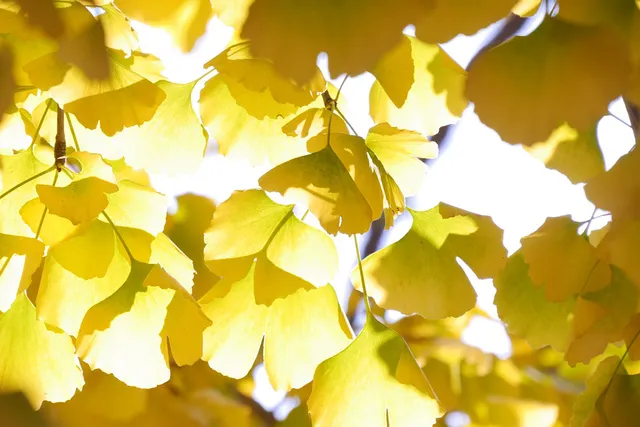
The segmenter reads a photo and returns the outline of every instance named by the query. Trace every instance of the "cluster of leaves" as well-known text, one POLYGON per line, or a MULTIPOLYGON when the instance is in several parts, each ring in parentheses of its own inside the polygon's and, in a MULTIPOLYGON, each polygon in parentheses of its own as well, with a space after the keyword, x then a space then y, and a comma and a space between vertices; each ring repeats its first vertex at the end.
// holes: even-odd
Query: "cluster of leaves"
POLYGON ((388 426, 446 425, 446 413, 463 412, 477 426, 633 426, 638 418, 638 368, 631 362, 640 358, 638 301, 640 230, 640 154, 633 150, 606 172, 594 128, 612 100, 622 96, 632 112, 640 99, 640 7, 635 0, 560 0, 546 5, 534 0, 420 0, 339 2, 278 0, 81 1, 19 0, 0 2, 0 168, 0 392, 23 392, 30 405, 9 394, 0 399, 0 418, 59 426, 217 425, 224 426, 275 425, 275 419, 252 400, 252 368, 262 362, 273 387, 301 400, 283 426, 388 426), (502 232, 490 218, 442 204, 422 212, 407 208, 404 199, 417 193, 425 168, 423 160, 436 157, 439 147, 428 138, 457 121, 471 100, 480 119, 509 143, 519 144, 576 183, 585 182, 588 199, 612 217, 606 229, 590 233, 568 217, 550 218, 510 257, 502 245, 502 232), (167 216, 167 199, 150 185, 148 172, 176 175, 198 168, 211 137, 222 154, 272 166, 259 180, 259 189, 239 191, 218 206, 199 196, 181 196, 177 213, 167 216), (166 30, 186 52, 192 48, 214 15, 237 31, 234 43, 205 64, 209 71, 194 82, 179 84, 162 79, 160 60, 142 52, 130 18, 166 30), (332 234, 355 235, 364 233, 382 216, 387 229, 404 210, 413 218, 411 228, 400 240, 366 257, 352 273, 355 300, 364 299, 366 322, 356 337, 350 323, 356 303, 344 315, 331 284, 339 265, 332 234), (462 332, 473 318, 487 316, 475 308, 476 294, 458 260, 462 260, 479 278, 494 278, 498 313, 512 335, 514 357, 503 361, 462 343, 462 332), (526 16, 540 7, 548 9, 543 22, 527 36, 517 37, 482 52, 465 71, 438 46, 459 34, 471 34, 511 14, 526 16), (364 138, 357 135, 339 108, 340 91, 327 82, 315 63, 320 52, 327 52, 331 76, 373 74, 369 112, 375 124, 364 138), (409 316, 389 326, 381 319, 388 308, 409 316), (278 193, 293 204, 277 204, 266 192, 278 193), (293 210, 296 204, 308 210, 300 219, 293 210), (316 218, 319 226, 308 225, 307 212, 316 218), (401 32, 413 23, 416 37, 401 32))

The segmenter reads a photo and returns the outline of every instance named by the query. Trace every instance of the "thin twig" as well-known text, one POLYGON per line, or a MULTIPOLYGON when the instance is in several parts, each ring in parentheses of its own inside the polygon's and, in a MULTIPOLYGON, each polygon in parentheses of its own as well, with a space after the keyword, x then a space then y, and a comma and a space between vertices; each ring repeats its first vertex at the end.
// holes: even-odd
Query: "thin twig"
POLYGON ((55 163, 58 173, 66 163, 66 141, 64 125, 65 116, 64 115, 64 110, 58 104, 57 111, 57 129, 54 148, 55 163))

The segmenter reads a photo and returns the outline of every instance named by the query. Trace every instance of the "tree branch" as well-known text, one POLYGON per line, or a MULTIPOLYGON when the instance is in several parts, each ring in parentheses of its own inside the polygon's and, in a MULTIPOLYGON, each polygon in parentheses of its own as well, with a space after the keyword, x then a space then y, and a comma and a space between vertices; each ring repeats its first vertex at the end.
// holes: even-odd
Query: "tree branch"
POLYGON ((66 159, 66 142, 64 124, 65 117, 63 109, 58 104, 57 109, 57 130, 55 140, 54 151, 55 161, 55 165, 58 171, 65 165, 66 159))

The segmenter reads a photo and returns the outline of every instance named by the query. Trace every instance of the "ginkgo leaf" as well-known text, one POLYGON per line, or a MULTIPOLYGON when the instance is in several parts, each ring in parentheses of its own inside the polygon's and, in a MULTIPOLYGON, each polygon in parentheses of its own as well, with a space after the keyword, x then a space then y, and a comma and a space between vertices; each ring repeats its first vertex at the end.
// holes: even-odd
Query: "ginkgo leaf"
POLYGON ((619 340, 623 329, 629 322, 636 310, 638 294, 637 289, 621 270, 614 268, 611 285, 598 291, 584 294, 577 300, 573 322, 574 335, 571 344, 565 353, 565 358, 570 365, 574 365, 579 362, 586 363, 590 360, 604 351, 608 343, 619 340))
POLYGON ((125 127, 140 125, 153 117, 158 107, 164 100, 166 96, 163 90, 132 70, 138 57, 134 55, 126 58, 123 53, 112 49, 108 49, 110 76, 108 81, 91 81, 78 69, 59 62, 54 55, 50 54, 38 58, 26 65, 25 69, 34 85, 43 89, 47 89, 55 101, 63 107, 65 111, 74 114, 85 127, 95 129, 100 123, 100 128, 106 135, 111 136, 125 127), (52 69, 64 71, 62 82, 52 81, 49 77, 52 69))
POLYGON ((83 318, 91 307, 113 294, 124 283, 130 272, 130 261, 110 225, 101 221, 95 220, 83 226, 72 236, 50 248, 45 260, 38 294, 36 302, 38 318, 65 331, 65 332, 76 337, 83 318))
POLYGON ((395 128, 386 123, 381 123, 370 129, 365 141, 366 145, 372 150, 383 165, 385 170, 391 175, 406 197, 416 195, 427 168, 420 159, 434 159, 438 153, 437 143, 429 141, 419 133, 395 128))
POLYGON ((512 143, 532 144, 547 139, 556 128, 566 123, 580 132, 585 131, 606 112, 608 104, 623 92, 631 71, 626 46, 616 35, 606 28, 580 26, 551 18, 545 20, 534 32, 525 37, 517 37, 481 55, 470 65, 465 94, 475 105, 475 110, 481 121, 498 132, 503 139, 512 143), (588 97, 574 96, 583 92, 585 85, 590 88, 588 97), (561 45, 556 40, 564 40, 561 45))
MULTIPOLYGON (((481 270, 484 265, 500 265, 506 254, 501 244, 502 234, 499 230, 493 233, 487 232, 486 228, 498 228, 490 222, 477 221, 471 216, 456 215, 449 218, 443 217, 438 206, 427 211, 415 211, 407 208, 414 220, 410 231, 398 241, 369 256, 363 261, 364 277, 369 295, 383 308, 394 309, 406 314, 417 313, 426 318, 437 319, 452 316, 459 316, 475 306, 476 295, 467 277, 456 261, 456 256, 460 256, 463 260, 471 260, 470 265, 481 270), (474 233, 482 234, 481 239, 474 239, 474 233), (458 239, 450 241, 455 235, 458 239)), ((355 269, 352 273, 352 281, 357 289, 363 289, 358 273, 355 269)))
POLYGON ((84 375, 86 383, 82 391, 78 393, 69 401, 62 404, 50 405, 45 404, 41 410, 46 414, 51 414, 53 418, 68 427, 81 427, 89 418, 96 427, 104 427, 116 425, 127 425, 147 409, 150 398, 148 390, 128 386, 111 375, 103 373, 99 370, 93 370, 85 369, 84 375))
POLYGON ((66 187, 61 187, 40 184, 36 185, 36 190, 40 199, 52 214, 67 218, 75 225, 94 219, 108 206, 107 194, 113 193, 117 191, 116 179, 109 165, 105 163, 99 155, 82 152, 75 152, 68 158, 77 160, 83 168, 66 187))
POLYGON ((318 134, 327 129, 331 123, 332 133, 340 133, 349 134, 349 130, 344 120, 326 108, 318 107, 313 107, 304 111, 293 118, 282 127, 282 132, 291 137, 298 136, 304 138, 318 134))
POLYGON ((528 272, 529 268, 523 259, 522 254, 518 252, 510 257, 504 270, 494 280, 496 291, 494 302, 501 320, 505 323, 509 332, 525 339, 532 347, 537 348, 548 345, 559 351, 563 351, 567 349, 572 333, 572 327, 570 321, 576 302, 573 298, 560 302, 550 302, 545 298, 544 290, 534 285, 529 276, 528 272))
POLYGON ((208 0, 172 0, 168 2, 164 2, 160 5, 156 2, 148 0, 115 0, 115 5, 126 15, 131 18, 145 23, 149 25, 162 28, 170 34, 183 51, 189 51, 194 47, 195 43, 204 33, 208 22, 212 14, 212 6, 208 0))
POLYGON ((291 77, 301 83, 309 81, 315 73, 317 55, 325 51, 329 57, 329 68, 331 76, 336 77, 341 74, 357 75, 374 67, 379 58, 400 40, 403 28, 415 21, 430 8, 429 2, 410 0, 403 0, 395 2, 392 9, 385 1, 360 1, 341 4, 330 4, 315 0, 310 5, 288 0, 257 0, 252 5, 242 30, 241 37, 251 41, 251 51, 255 57, 264 57, 272 60, 276 69, 282 74, 291 77), (375 43, 362 43, 362 40, 375 40, 375 43))
POLYGON ((156 192, 150 187, 126 179, 118 181, 119 191, 107 195, 109 203, 105 211, 116 226, 142 230, 153 236, 157 235, 163 230, 166 219, 167 205, 166 196, 156 192))
POLYGON ((312 379, 314 371, 319 363, 340 351, 349 343, 352 333, 340 308, 333 288, 329 285, 318 288, 299 289, 291 294, 282 294, 269 305, 263 305, 256 302, 260 288, 266 284, 255 279, 257 269, 252 266, 246 276, 238 281, 222 279, 199 301, 212 323, 204 334, 204 351, 203 358, 215 370, 233 378, 240 378, 247 374, 253 365, 264 336, 264 362, 270 382, 276 390, 285 390, 301 387, 312 379), (286 348, 296 348, 296 352, 290 352, 286 348))
POLYGON ((11 393, 3 393, 0 397, 0 416, 4 424, 10 427, 49 427, 49 423, 45 421, 44 416, 39 412, 34 410, 24 394, 20 392, 15 392, 11 393))
MULTIPOLYGON (((178 208, 174 214, 168 217, 164 232, 193 262, 195 273, 192 295, 197 299, 204 295, 218 279, 205 264, 204 257, 204 250, 205 246, 204 235, 211 222, 215 208, 213 201, 205 197, 192 194, 185 194, 177 197, 178 208)), ((175 273, 169 273, 176 277, 175 273)))
POLYGON ((116 292, 90 309, 82 321, 76 346, 79 357, 95 369, 99 369, 114 376, 129 385, 144 388, 152 388, 169 380, 169 343, 173 358, 179 366, 196 362, 202 355, 202 332, 210 323, 191 296, 164 270, 159 266, 132 261, 130 274, 125 282, 116 292))
POLYGON ((209 133, 216 140, 220 154, 227 156, 247 159, 254 165, 260 164, 267 160, 273 164, 279 164, 292 158, 306 154, 304 139, 291 137, 283 133, 282 127, 295 117, 297 111, 292 104, 288 106, 276 103, 269 92, 254 92, 247 89, 241 84, 233 81, 227 82, 220 76, 216 76, 206 82, 205 86, 200 94, 200 111, 204 125, 209 133), (282 113, 271 116, 264 116, 260 119, 250 114, 233 96, 240 94, 263 108, 265 104, 271 105, 270 110, 276 112, 278 107, 283 109, 282 113), (232 93, 230 86, 235 86, 232 93))
POLYGON ((585 192, 588 198, 597 206, 602 209, 610 211, 616 220, 636 219, 640 219, 640 200, 638 196, 640 189, 640 178, 637 173, 640 162, 640 151, 633 150, 618 160, 618 161, 611 169, 596 176, 587 182, 585 188, 585 192))
POLYGON ((256 257, 258 264, 257 272, 263 272, 262 265, 269 269, 270 274, 257 274, 256 282, 264 289, 274 288, 274 292, 296 292, 298 283, 294 278, 288 279, 289 274, 298 277, 304 288, 310 285, 323 286, 333 278, 338 266, 338 256, 334 245, 330 238, 321 231, 303 223, 292 214, 293 205, 280 205, 274 202, 262 191, 250 190, 235 193, 217 208, 210 226, 205 235, 204 259, 211 270, 220 276, 237 280, 245 276, 256 257), (236 232, 237 228, 246 230, 241 240, 236 232))
POLYGON ((426 136, 436 134, 440 127, 457 122, 468 103, 463 93, 466 76, 466 72, 437 45, 430 45, 411 37, 404 36, 401 42, 378 63, 374 71, 378 81, 373 84, 369 97, 371 118, 377 123, 387 122, 395 127, 419 132, 426 136), (410 75, 398 75, 398 70, 406 70, 407 64, 411 64, 413 71, 410 75), (399 103, 405 95, 406 101, 399 103))
POLYGON ((416 36, 429 43, 444 43, 459 34, 470 35, 507 16, 519 0, 436 0, 433 8, 426 13, 424 18, 416 22, 416 36))
POLYGON ((600 363, 597 370, 587 384, 587 389, 578 399, 574 408, 575 414, 572 420, 572 427, 606 427, 610 426, 631 427, 637 422, 640 412, 637 402, 640 397, 640 375, 631 375, 622 368, 618 357, 612 356, 600 363))
MULTIPOLYGON (((9 155, 14 153, 14 151, 27 149, 32 139, 30 133, 33 127, 29 115, 24 109, 15 107, 15 105, 9 105, 3 116, 0 116, 0 155, 9 155)), ((9 90, 2 88, 3 93, 10 93, 9 90)))
MULTIPOLYGON (((33 237, 33 232, 22 219, 19 212, 23 205, 30 200, 37 197, 35 185, 42 183, 50 184, 53 180, 53 174, 47 176, 46 171, 51 170, 54 163, 53 150, 37 145, 11 156, 0 156, 2 164, 2 194, 16 187, 11 193, 0 199, 0 233, 33 237), (30 179, 32 180, 23 185, 17 186, 30 179), (42 175, 31 179, 40 174, 42 175)), ((64 184, 65 177, 60 175, 59 183, 64 184)))
POLYGON ((112 4, 106 4, 100 8, 105 12, 100 15, 100 22, 104 29, 105 44, 109 47, 122 51, 127 56, 139 48, 139 43, 137 35, 131 26, 128 18, 117 8, 112 4))
POLYGON ((556 218, 549 218, 537 231, 522 239, 522 253, 524 260, 529 266, 529 276, 535 285, 544 287, 546 298, 551 301, 559 302, 579 293, 596 291, 605 287, 611 283, 611 270, 608 264, 598 257, 596 249, 588 241, 586 237, 578 234, 578 229, 581 224, 572 221, 569 215, 556 218))
POLYGON ((432 426, 441 413, 430 385, 418 366, 402 337, 376 320, 373 316, 368 315, 364 328, 353 342, 342 352, 320 364, 313 379, 312 392, 307 403, 313 426, 330 427, 363 425, 374 427, 401 427, 417 425, 432 426), (341 396, 350 396, 346 400, 341 396))
POLYGON ((531 17, 536 13, 542 2, 542 0, 519 0, 516 5, 512 9, 513 13, 522 17, 531 17))
POLYGON ((37 320, 34 306, 25 294, 20 294, 7 312, 0 315, 0 340, 4 343, 0 348, 0 392, 23 391, 33 407, 38 409, 44 400, 58 402, 69 400, 73 396, 77 389, 81 389, 84 383, 82 372, 71 338, 66 334, 49 330, 44 322, 37 320))
POLYGON ((563 174, 573 183, 585 182, 605 170, 603 155, 598 143, 595 125, 583 132, 579 132, 565 124, 554 130, 546 141, 536 143, 525 148, 530 154, 544 162, 548 168, 557 170, 563 174))
POLYGON ((219 19, 227 25, 233 27, 236 31, 240 31, 246 19, 250 5, 253 3, 253 0, 219 0, 214 4, 212 4, 213 9, 219 19))
POLYGON ((166 98, 162 103, 151 120, 138 126, 128 127, 114 136, 111 140, 128 164, 137 169, 144 169, 149 172, 162 173, 172 175, 196 170, 201 162, 207 147, 208 136, 191 105, 191 95, 197 81, 186 84, 178 84, 165 81, 159 81, 156 86, 166 94, 166 98), (174 148, 179 140, 179 149, 174 148))
POLYGON ((366 147, 362 138, 345 134, 331 134, 330 143, 326 146, 327 136, 324 132, 309 140, 308 145, 325 146, 318 151, 305 156, 293 159, 276 167, 261 177, 259 181, 260 186, 267 191, 275 191, 299 203, 306 205, 319 220, 324 229, 331 234, 335 234, 339 231, 346 234, 365 233, 370 227, 371 222, 380 216, 382 209, 382 192, 378 179, 371 167, 366 147), (313 144, 317 140, 320 144, 313 144))
POLYGON ((24 237, 0 234, 0 312, 5 312, 8 310, 18 294, 28 288, 31 283, 31 277, 40 264, 44 253, 44 245, 37 240, 24 237))
POLYGON ((32 26, 40 28, 48 35, 54 38, 61 36, 64 30, 63 22, 53 2, 46 0, 19 0, 16 2, 20 7, 21 11, 32 26))
POLYGON ((0 119, 8 111, 14 102, 13 95, 16 88, 16 84, 13 72, 13 54, 10 47, 6 43, 2 42, 0 46, 0 119))
MULTIPOLYGON (((230 47, 204 65, 205 68, 213 66, 221 75, 225 76, 225 81, 229 79, 241 84, 249 90, 255 92, 263 92, 268 91, 276 102, 282 104, 292 104, 298 106, 304 106, 310 104, 326 87, 326 83, 319 69, 315 73, 313 79, 302 87, 278 73, 271 62, 258 58, 252 58, 247 43, 242 45, 230 47)), ((229 87, 233 92, 233 86, 229 87)))
POLYGON ((607 234, 602 240, 598 248, 599 253, 607 261, 623 270, 628 277, 640 288, 640 266, 637 261, 640 249, 640 221, 625 221, 619 223, 615 221, 607 234))

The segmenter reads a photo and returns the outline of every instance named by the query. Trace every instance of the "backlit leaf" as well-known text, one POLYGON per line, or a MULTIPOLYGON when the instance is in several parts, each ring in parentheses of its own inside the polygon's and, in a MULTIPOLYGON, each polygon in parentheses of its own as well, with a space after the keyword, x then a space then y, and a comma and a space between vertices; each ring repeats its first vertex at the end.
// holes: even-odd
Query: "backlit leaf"
POLYGON ((183 51, 191 50, 200 36, 204 34, 208 22, 212 14, 212 6, 208 0, 172 0, 161 4, 148 0, 116 0, 115 5, 129 17, 143 22, 149 25, 163 28, 172 36, 183 51))
POLYGON ((614 34, 605 28, 579 26, 556 19, 545 19, 543 23, 527 37, 517 37, 483 54, 471 64, 465 94, 475 105, 475 111, 482 122, 496 130, 504 140, 514 143, 530 144, 547 139, 556 128, 566 123, 580 132, 585 131, 606 112, 609 103, 624 91, 631 70, 625 44, 614 34), (586 85, 590 88, 587 96, 578 96, 586 85), (560 45, 556 40, 564 40, 560 45))
POLYGON ((159 266, 134 261, 128 278, 116 292, 90 309, 82 322, 77 341, 78 355, 94 369, 98 368, 107 373, 111 373, 126 384, 142 388, 152 388, 169 380, 169 359, 168 342, 174 359, 179 366, 196 362, 202 355, 202 331, 210 324, 193 299, 175 280, 159 266))
POLYGON ((376 123, 386 122, 395 127, 419 132, 426 136, 436 134, 440 127, 456 122, 468 104, 463 92, 466 75, 465 71, 456 63, 437 45, 430 45, 411 37, 405 37, 378 63, 374 71, 378 81, 372 86, 369 98, 371 116, 376 123), (413 75, 404 75, 409 64, 413 67, 413 75), (402 75, 398 75, 398 70, 404 70, 402 75))
POLYGON ((537 231, 522 239, 522 252, 524 260, 529 266, 529 276, 535 285, 545 287, 545 297, 551 301, 559 302, 579 293, 596 291, 605 287, 611 283, 611 270, 607 263, 598 258, 596 250, 585 237, 578 234, 579 223, 571 221, 569 215, 557 218, 549 218, 537 231))
POLYGON ((429 43, 442 43, 447 41, 459 34, 471 35, 492 23, 506 17, 517 2, 516 0, 435 0, 435 7, 430 10, 423 19, 416 23, 416 36, 429 43))
POLYGON ((406 427, 416 425, 432 426, 441 413, 429 383, 424 376, 402 338, 369 315, 364 328, 358 336, 345 350, 322 363, 316 371, 308 404, 309 412, 314 426, 329 427, 364 425, 374 427, 406 427), (350 396, 346 400, 341 396, 350 396))
MULTIPOLYGON (((505 256, 504 250, 501 246, 501 232, 490 238, 490 233, 481 231, 481 227, 496 227, 492 224, 476 222, 472 216, 456 215, 446 219, 442 215, 438 206, 427 211, 416 211, 408 209, 414 219, 410 231, 398 241, 367 257, 363 262, 365 281, 369 295, 382 307, 401 311, 406 314, 417 313, 426 318, 437 319, 452 316, 460 316, 475 305, 476 295, 467 277, 456 261, 456 256, 460 256, 465 260, 469 259, 471 266, 475 268, 474 262, 479 260, 478 256, 485 256, 486 260, 477 263, 480 270, 487 261, 495 263, 494 259, 503 260, 505 256), (483 238, 478 241, 474 241, 474 233, 481 233, 483 238), (457 240, 449 240, 456 235, 457 240), (467 251, 461 251, 466 245, 467 251)), ((352 274, 352 281, 357 289, 363 288, 356 270, 352 274)))
POLYGON ((31 277, 40 264, 44 251, 44 245, 37 240, 23 237, 0 234, 0 312, 6 312, 16 298, 17 295, 29 287, 31 283, 31 277))
POLYGON ((39 408, 44 400, 55 402, 65 401, 71 398, 77 389, 81 389, 84 383, 82 373, 71 338, 66 334, 49 330, 44 322, 37 320, 34 306, 25 294, 20 294, 10 309, 5 313, 0 315, 0 340, 5 344, 0 347, 0 390, 4 392, 23 391, 34 408, 39 408), (46 363, 42 363, 45 356, 46 363))
POLYGON ((384 1, 358 1, 341 4, 331 4, 316 0, 304 4, 290 0, 257 0, 252 5, 241 32, 242 37, 251 40, 251 52, 257 57, 265 57, 272 60, 276 68, 281 74, 289 76, 301 83, 307 82, 314 75, 317 55, 325 51, 329 57, 329 68, 332 78, 344 73, 357 75, 373 67, 379 58, 400 40, 402 30, 409 24, 416 21, 430 6, 430 2, 407 0, 396 1, 392 6, 384 1), (376 43, 362 43, 362 40, 376 40, 376 43))
POLYGON ((278 390, 287 390, 301 387, 312 379, 313 373, 319 363, 343 349, 350 342, 351 332, 341 311, 333 288, 329 285, 318 288, 299 289, 291 294, 282 294, 270 304, 264 305, 257 302, 257 294, 265 291, 260 289, 266 282, 256 280, 256 268, 252 267, 246 276, 237 281, 222 279, 200 301, 204 311, 212 321, 212 325, 204 333, 204 358, 213 369, 233 378, 242 378, 253 365, 264 335, 264 363, 272 386, 278 390), (289 346, 297 348, 295 352, 286 351, 289 346))
POLYGON ((306 205, 319 220, 324 229, 331 234, 335 234, 339 231, 346 234, 365 233, 370 227, 371 222, 379 217, 382 210, 382 192, 377 178, 370 165, 370 160, 363 139, 356 136, 341 134, 331 134, 330 144, 326 145, 327 136, 324 132, 309 140, 309 145, 319 145, 321 149, 311 154, 291 160, 276 167, 261 177, 259 181, 260 186, 267 191, 275 191, 299 203, 306 205))

